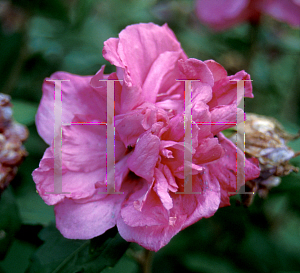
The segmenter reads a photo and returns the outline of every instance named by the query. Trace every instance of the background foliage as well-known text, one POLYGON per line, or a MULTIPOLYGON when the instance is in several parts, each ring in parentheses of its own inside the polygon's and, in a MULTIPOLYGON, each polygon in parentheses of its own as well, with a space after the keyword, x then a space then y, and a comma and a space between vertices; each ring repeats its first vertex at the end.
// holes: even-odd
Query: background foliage
MULTIPOLYGON (((244 24, 222 33, 215 33, 200 24, 195 15, 193 1, 121 0, 102 1, 94 0, 13 0, 4 13, 2 4, 9 1, 0 1, 2 10, 0 14, 1 27, 0 38, 0 92, 9 94, 12 98, 15 119, 28 126, 30 136, 25 145, 29 154, 11 185, 2 195, 0 202, 0 273, 47 272, 101 272, 139 272, 143 269, 139 264, 145 254, 140 246, 124 242, 114 229, 95 239, 86 241, 64 239, 55 228, 53 208, 46 205, 36 192, 31 173, 37 166, 47 146, 36 132, 34 118, 40 98, 43 79, 58 70, 84 75, 95 74, 102 64, 107 64, 106 73, 112 72, 114 68, 102 58, 103 41, 111 37, 116 37, 123 28, 130 24, 151 21, 160 25, 167 22, 178 38, 188 56, 203 60, 213 59, 219 62, 232 74, 242 69, 250 73, 253 81, 255 99, 246 99, 246 111, 272 116, 280 120, 289 132, 296 133, 300 126, 300 31, 265 16, 259 26, 244 24)), ((233 197, 231 207, 220 209, 214 217, 202 220, 175 236, 168 245, 153 255, 152 272, 234 272, 300 272, 300 175, 293 173, 283 178, 280 186, 272 190, 265 201, 256 197, 252 206, 247 209, 236 204, 239 197, 233 197)), ((295 150, 300 150, 300 139, 289 144, 295 150)), ((300 159, 294 158, 291 163, 300 168, 300 159)))

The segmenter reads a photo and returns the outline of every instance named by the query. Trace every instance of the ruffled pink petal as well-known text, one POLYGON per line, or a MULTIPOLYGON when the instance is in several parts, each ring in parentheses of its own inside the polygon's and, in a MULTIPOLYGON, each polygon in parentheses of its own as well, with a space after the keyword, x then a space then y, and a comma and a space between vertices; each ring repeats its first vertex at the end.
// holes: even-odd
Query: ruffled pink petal
POLYGON ((167 165, 163 165, 163 170, 162 170, 164 175, 167 180, 169 189, 169 191, 176 192, 178 190, 178 186, 176 182, 175 178, 171 171, 167 165))
POLYGON ((119 39, 117 38, 110 38, 104 42, 104 46, 102 51, 103 57, 107 60, 112 64, 118 67, 123 68, 124 68, 124 65, 122 61, 119 56, 118 51, 119 39))
POLYGON ((97 169, 93 171, 89 172, 79 172, 71 171, 67 170, 65 166, 62 166, 62 192, 66 192, 68 194, 46 194, 50 192, 54 192, 54 168, 53 147, 49 147, 46 151, 40 163, 39 167, 32 174, 34 182, 35 181, 37 190, 42 198, 48 205, 52 205, 56 204, 60 202, 66 197, 76 199, 82 199, 93 196, 96 191, 95 185, 97 182, 101 182, 105 181, 106 172, 105 168, 101 169, 97 169))
POLYGON ((224 78, 215 83, 213 87, 213 97, 212 99, 208 104, 212 110, 213 106, 214 107, 222 105, 228 105, 234 103, 240 104, 239 103, 243 97, 243 96, 253 98, 252 89, 252 84, 250 80, 250 75, 244 71, 241 71, 235 74, 235 75, 224 78), (237 81, 239 81, 240 80, 245 80, 244 85, 244 90, 245 94, 239 93, 238 92, 237 85, 237 81))
POLYGON ((129 169, 134 172, 138 176, 142 177, 150 182, 153 180, 154 172, 154 168, 158 159, 160 139, 157 136, 153 135, 148 131, 141 136, 138 141, 132 154, 129 158, 127 162, 129 169))
MULTIPOLYGON (((63 127, 62 134, 62 159, 63 163, 69 170, 86 172, 93 171, 99 168, 106 168, 106 125, 77 124, 63 127)), ((123 155, 125 151, 124 144, 123 147, 123 155)))
POLYGON ((209 112, 209 108, 206 104, 201 101, 197 100, 196 101, 197 97, 196 98, 192 103, 193 103, 192 114, 192 119, 194 123, 196 123, 198 128, 200 129, 198 133, 198 140, 213 136, 211 132, 211 113, 209 112))
POLYGON ((120 234, 125 240, 137 243, 150 250, 156 251, 168 243, 175 234, 179 232, 182 228, 183 223, 186 218, 186 215, 180 215, 173 217, 170 216, 167 210, 163 206, 160 199, 149 184, 140 180, 137 184, 134 185, 134 193, 126 201, 123 205, 121 211, 121 216, 116 223, 120 234))
POLYGON ((208 66, 208 67, 212 73, 214 78, 214 82, 216 82, 227 77, 227 72, 224 67, 215 61, 213 60, 207 60, 203 62, 208 66))
POLYGON ((131 82, 133 85, 142 86, 154 61, 157 59, 159 55, 167 51, 175 51, 182 52, 182 55, 185 56, 180 46, 180 44, 173 33, 166 24, 161 27, 151 23, 145 24, 141 23, 136 25, 127 26, 119 35, 119 41, 117 53, 128 76, 128 82, 131 82))
POLYGON ((194 82, 192 85, 192 102, 194 106, 195 102, 201 101, 203 103, 208 103, 212 98, 212 88, 208 84, 204 84, 200 82, 194 82))
POLYGON ((123 114, 123 113, 127 113, 132 110, 139 106, 144 102, 148 100, 144 97, 142 89, 140 86, 132 85, 129 86, 127 83, 123 83, 123 86, 121 96, 121 109, 120 113, 123 114))
POLYGON ((67 124, 71 122, 75 114, 81 114, 95 118, 102 121, 106 121, 105 111, 100 111, 106 108, 106 99, 99 95, 99 92, 104 92, 107 90, 96 90, 90 86, 91 76, 79 76, 64 72, 55 72, 50 78, 46 78, 43 84, 43 95, 36 116, 36 123, 38 132, 45 142, 50 145, 54 137, 54 82, 46 80, 71 80, 69 81, 65 81, 61 83, 62 97, 62 122, 67 124))
POLYGON ((181 115, 177 115, 171 119, 169 123, 169 128, 170 128, 167 132, 166 131, 162 137, 164 139, 172 141, 180 141, 184 140, 184 117, 181 115))
POLYGON ((97 89, 104 99, 106 102, 107 98, 107 82, 102 80, 117 80, 115 81, 114 82, 114 90, 115 112, 115 116, 120 114, 121 112, 121 104, 122 84, 122 80, 118 80, 123 78, 122 77, 118 77, 117 73, 112 73, 108 75, 104 75, 103 73, 103 69, 101 68, 96 74, 96 75, 92 77, 90 82, 91 86, 97 89))
MULTIPOLYGON (((153 191, 153 183, 149 185, 145 180, 139 179, 136 183, 131 185, 131 190, 132 194, 125 201, 122 206, 121 211, 121 216, 125 223, 131 227, 144 226, 152 226, 159 225, 164 222, 167 216, 167 211, 163 206, 158 195, 153 191)), ((129 187, 128 182, 127 184, 125 180, 125 186, 129 187)))
MULTIPOLYGON (((187 219, 184 223, 183 228, 184 228, 198 221, 202 218, 208 218, 214 215, 219 207, 220 201, 220 186, 218 181, 209 175, 206 169, 201 173, 193 177, 193 190, 194 194, 171 194, 173 201, 174 206, 171 211, 175 216, 180 215, 187 215, 187 219)), ((179 184, 183 185, 183 181, 179 184)), ((179 190, 183 191, 183 187, 179 190)))
POLYGON ((197 148, 195 153, 193 156, 193 161, 199 165, 211 162, 220 158, 224 155, 224 151, 217 138, 207 138, 202 140, 200 144, 197 148))
POLYGON ((56 225, 64 237, 71 239, 89 239, 101 235, 107 230, 115 226, 118 217, 122 202, 125 198, 125 194, 109 194, 105 198, 93 202, 77 203, 70 199, 66 199, 55 206, 56 225))
POLYGON ((219 132, 228 128, 230 128, 234 126, 239 123, 244 121, 244 113, 242 109, 238 108, 237 108, 236 104, 232 104, 230 105, 215 107, 211 112, 211 119, 212 123, 214 123, 211 127, 211 132, 215 135, 219 132))
POLYGON ((121 218, 118 219, 117 224, 118 230, 120 234, 126 241, 133 242, 137 243, 147 249, 153 251, 157 251, 169 243, 172 238, 181 230, 184 222, 186 218, 186 216, 179 215, 178 217, 174 218, 170 217, 168 222, 166 218, 164 222, 157 225, 137 227, 133 227, 126 225, 123 219, 121 218))
POLYGON ((115 192, 120 192, 123 182, 128 174, 129 173, 129 169, 127 165, 127 161, 130 154, 128 154, 125 156, 119 161, 115 164, 115 192))
POLYGON ((136 110, 128 113, 128 114, 117 116, 115 120, 115 126, 116 130, 119 134, 120 138, 127 148, 130 144, 133 148, 136 144, 137 140, 145 131, 145 130, 142 124, 143 120, 145 117, 141 110, 136 110))
MULTIPOLYGON (((224 156, 217 161, 212 164, 207 164, 206 167, 208 169, 210 176, 218 180, 221 186, 221 200, 220 207, 231 205, 228 197, 239 191, 239 186, 237 182, 237 167, 241 173, 241 168, 244 168, 244 164, 242 163, 240 166, 236 166, 237 155, 241 159, 240 162, 243 162, 243 156, 243 152, 239 149, 230 141, 226 138, 220 133, 218 136, 219 141, 223 148, 225 153, 224 156)), ((245 160, 245 180, 247 181, 258 177, 260 173, 260 169, 256 165, 252 163, 248 160, 245 160)))
POLYGON ((159 197, 164 207, 168 210, 169 210, 173 207, 173 203, 171 198, 168 192, 169 190, 168 182, 166 178, 162 172, 157 168, 155 168, 155 173, 154 175, 155 179, 155 183, 153 188, 159 197))
MULTIPOLYGON (((244 80, 244 94, 242 93, 237 93, 237 104, 239 104, 242 98, 245 97, 252 98, 254 97, 252 91, 252 83, 251 79, 250 74, 249 74, 243 70, 236 73, 237 74, 228 77, 229 81, 232 82, 236 83, 237 81, 244 80)), ((235 91, 238 92, 239 92, 239 90, 235 91)))
POLYGON ((193 80, 199 80, 203 83, 212 86, 214 85, 214 81, 212 73, 204 62, 201 61, 196 59, 190 58, 191 59, 184 60, 180 60, 178 61, 178 65, 180 70, 186 78, 184 79, 193 80))
MULTIPOLYGON (((102 80, 107 79, 107 75, 104 75, 104 72, 105 66, 102 66, 100 70, 93 76, 91 77, 90 84, 93 88, 104 88, 106 87, 106 85, 105 81, 102 80)), ((103 89, 101 89, 102 92, 103 89)))
MULTIPOLYGON (((153 63, 151 66, 142 88, 143 89, 142 94, 148 100, 146 101, 152 103, 156 102, 157 96, 160 90, 164 90, 165 86, 166 86, 165 81, 171 81, 165 75, 172 73, 174 70, 179 58, 181 57, 181 52, 166 51, 168 52, 161 53, 153 63)), ((172 80, 173 85, 176 81, 175 76, 172 80)))

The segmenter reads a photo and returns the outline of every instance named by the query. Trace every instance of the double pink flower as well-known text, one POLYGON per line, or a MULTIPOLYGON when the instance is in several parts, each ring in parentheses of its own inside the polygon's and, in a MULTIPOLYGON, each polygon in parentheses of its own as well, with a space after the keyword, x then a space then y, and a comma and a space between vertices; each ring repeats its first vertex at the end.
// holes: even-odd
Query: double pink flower
POLYGON ((196 5, 196 12, 199 19, 204 23, 216 30, 224 30, 236 25, 245 21, 257 22, 262 14, 267 14, 280 21, 285 22, 294 27, 300 27, 300 0, 197 0, 196 5))
MULTIPOLYGON (((63 72, 55 72, 50 79, 69 79, 69 82, 62 82, 62 123, 79 122, 106 122, 106 83, 98 80, 105 79, 119 79, 124 81, 115 83, 115 190, 125 194, 98 194, 106 190, 106 125, 78 125, 64 126, 62 133, 62 191, 71 193, 58 195, 45 193, 53 191, 54 169, 53 144, 54 134, 54 82, 45 81, 43 85, 43 95, 36 118, 38 132, 50 146, 45 152, 38 168, 32 173, 38 192, 48 205, 55 205, 56 223, 57 227, 65 237, 73 239, 88 239, 99 235, 116 225, 121 236, 128 241, 136 242, 146 248, 156 251, 168 243, 175 234, 204 217, 211 217, 219 207, 230 205, 228 192, 236 192, 236 158, 244 154, 219 132, 231 126, 222 123, 236 121, 244 112, 236 107, 244 94, 237 94, 237 83, 229 80, 245 80, 251 77, 243 70, 230 77, 224 68, 213 60, 203 61, 187 57, 173 33, 166 25, 160 26, 150 23, 129 26, 119 33, 119 38, 110 38, 104 44, 103 57, 118 68, 115 74, 103 75, 104 67, 94 76, 79 76, 63 72), (184 84, 176 79, 201 79, 192 85, 192 111, 193 191, 202 194, 175 194, 184 191, 184 84), (207 124, 195 124, 203 121, 207 124)), ((259 175, 259 169, 247 160, 245 167, 245 180, 253 179, 259 175)), ((251 82, 245 82, 245 96, 253 97, 251 82)))

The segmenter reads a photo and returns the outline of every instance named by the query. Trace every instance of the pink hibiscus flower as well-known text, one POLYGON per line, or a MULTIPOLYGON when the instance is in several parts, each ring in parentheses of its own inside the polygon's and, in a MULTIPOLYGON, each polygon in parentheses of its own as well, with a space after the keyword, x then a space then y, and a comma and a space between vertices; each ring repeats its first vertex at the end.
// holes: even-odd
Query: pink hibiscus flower
MULTIPOLYGON (((211 217, 219 207, 230 205, 228 192, 236 192, 236 157, 244 154, 219 132, 233 125, 218 124, 218 122, 236 122, 237 116, 244 113, 236 107, 243 94, 237 95, 237 84, 233 80, 251 79, 247 72, 241 71, 232 76, 228 76, 224 68, 213 60, 203 61, 188 58, 182 49, 174 34, 166 25, 160 26, 150 23, 129 26, 120 33, 118 38, 110 38, 104 43, 103 56, 117 68, 117 72, 109 75, 103 75, 104 67, 94 76, 78 76, 63 72, 54 73, 50 79, 69 79, 69 82, 62 82, 62 99, 63 105, 62 122, 106 122, 106 83, 98 80, 105 79, 120 79, 124 82, 115 82, 115 189, 125 194, 98 194, 106 190, 106 125, 78 125, 64 126, 62 133, 62 190, 68 194, 55 195, 45 193, 53 191, 54 169, 53 145, 54 133, 54 82, 45 81, 43 85, 43 95, 36 118, 38 132, 50 146, 45 152, 38 168, 32 173, 38 192, 48 205, 55 205, 56 226, 65 237, 73 239, 88 239, 99 235, 116 225, 120 234, 125 240, 137 243, 148 249, 156 251, 168 243, 175 234, 204 217, 211 217), (192 111, 193 191, 202 194, 175 194, 184 191, 184 83, 175 79, 201 79, 192 85, 192 111), (195 124, 198 122, 215 123, 213 124, 195 124)), ((245 168, 245 180, 253 179, 259 175, 259 169, 247 160, 245 168)), ((251 82, 245 82, 245 94, 248 98, 253 96, 251 82)))
POLYGON ((300 27, 300 0, 197 0, 196 5, 196 13, 199 19, 205 24, 218 31, 227 29, 243 22, 248 21, 257 22, 262 14, 265 13, 280 21, 285 22, 294 27, 300 27))

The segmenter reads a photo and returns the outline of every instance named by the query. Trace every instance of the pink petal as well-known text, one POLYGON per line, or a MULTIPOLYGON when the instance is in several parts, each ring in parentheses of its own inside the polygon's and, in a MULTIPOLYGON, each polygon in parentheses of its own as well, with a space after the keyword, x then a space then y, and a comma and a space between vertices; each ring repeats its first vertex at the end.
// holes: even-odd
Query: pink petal
MULTIPOLYGON (((220 207, 226 206, 230 205, 229 196, 234 194, 230 194, 228 193, 238 192, 239 190, 237 183, 237 168, 244 168, 243 164, 240 166, 236 166, 236 157, 244 158, 243 152, 239 149, 230 141, 226 138, 220 133, 218 136, 219 141, 223 148, 225 153, 225 155, 213 164, 207 164, 206 167, 209 171, 211 177, 215 177, 219 182, 221 186, 221 202, 220 207)), ((247 181, 258 177, 260 173, 260 169, 256 165, 252 163, 247 159, 245 162, 245 180, 247 181)))
POLYGON ((115 127, 120 136, 120 138, 127 148, 130 144, 133 148, 136 144, 136 142, 140 135, 142 135, 145 131, 145 130, 142 125, 142 122, 144 118, 144 115, 141 110, 136 110, 128 113, 128 114, 117 116, 115 120, 115 127))
POLYGON ((262 10, 272 16, 281 21, 286 22, 292 26, 295 27, 300 27, 300 5, 299 1, 295 0, 274 0, 272 1, 265 1, 262 5, 262 10))
POLYGON ((135 242, 147 249, 153 251, 157 251, 167 244, 168 244, 172 237, 176 235, 182 228, 182 226, 187 216, 181 216, 181 215, 177 217, 170 217, 169 223, 167 219, 164 223, 154 226, 132 227, 125 224, 123 219, 119 218, 117 222, 117 226, 120 234, 125 240, 131 242, 135 242), (175 224, 172 223, 175 221, 175 224))
POLYGON ((204 23, 208 25, 216 30, 223 30, 243 21, 247 20, 249 15, 247 8, 251 0, 198 0, 196 4, 196 12, 199 19, 204 23))
MULTIPOLYGON (((153 183, 149 185, 144 179, 138 179, 135 184, 131 184, 131 190, 132 194, 127 198, 122 206, 121 211, 121 216, 125 223, 131 227, 144 226, 152 226, 159 225, 164 222, 167 216, 167 211, 163 206, 157 194, 153 190, 153 183)), ((129 186, 126 180, 125 182, 127 186, 129 186)))
MULTIPOLYGON (((101 95, 99 97, 99 92, 106 92, 106 90, 95 90, 90 85, 91 76, 79 76, 64 72, 57 72, 50 76, 50 79, 56 80, 67 79, 71 81, 67 82, 62 82, 61 86, 62 94, 62 122, 67 123, 71 122, 75 114, 82 114, 105 121, 106 120, 105 111, 102 110, 106 108, 106 102, 101 95)), ((46 143, 50 145, 54 137, 54 82, 46 81, 48 78, 43 82, 43 96, 36 115, 36 123, 38 132, 45 141, 46 143)))
POLYGON ((168 182, 165 177, 163 173, 157 168, 155 168, 155 179, 154 190, 158 195, 164 207, 168 210, 169 210, 173 207, 173 203, 171 198, 168 192, 169 187, 168 186, 168 182))
POLYGON ((245 97, 253 97, 252 90, 252 84, 250 80, 250 75, 244 71, 241 71, 232 76, 227 77, 216 82, 214 86, 213 87, 213 97, 211 101, 207 104, 212 108, 215 107, 219 105, 226 105, 234 103, 240 104, 239 103, 243 97, 243 94, 238 94, 237 91, 237 81, 241 80, 245 80, 244 85, 245 97))
MULTIPOLYGON (((78 124, 80 125, 72 125, 63 127, 62 136, 63 140, 62 145, 62 159, 63 163, 69 170, 87 172, 106 167, 106 125, 78 124)), ((124 144, 122 150, 124 155, 125 149, 124 144)))
MULTIPOLYGON (((151 102, 153 103, 157 100, 157 95, 161 89, 165 88, 165 82, 170 80, 165 76, 170 73, 174 70, 178 60, 181 56, 181 52, 172 52, 166 51, 168 52, 161 53, 153 63, 150 68, 147 76, 142 87, 143 91, 143 97, 147 98, 147 102, 151 102)), ((177 82, 174 76, 173 84, 177 82)))
POLYGON ((118 54, 120 58, 128 76, 128 80, 135 85, 142 86, 154 61, 158 58, 159 55, 167 51, 182 52, 182 55, 185 56, 175 36, 166 24, 161 27, 151 23, 145 24, 141 23, 136 25, 127 26, 119 35, 118 54))
POLYGON ((61 201, 66 197, 76 199, 81 199, 93 196, 96 191, 95 184, 100 181, 105 181, 106 169, 99 169, 89 172, 82 172, 68 171, 65 166, 62 166, 62 192, 67 192, 70 194, 47 194, 47 192, 54 192, 54 168, 53 147, 49 147, 46 151, 43 158, 40 163, 40 165, 32 174, 34 182, 35 181, 37 189, 40 195, 43 199, 48 205, 52 205, 56 204, 61 201))
POLYGON ((143 95, 141 87, 136 85, 132 86, 131 84, 129 85, 125 82, 123 85, 121 96, 121 113, 126 113, 140 105, 145 101, 147 101, 147 100, 143 95))
POLYGON ((121 204, 125 197, 125 194, 110 194, 104 198, 95 202, 77 203, 70 199, 66 199, 55 206, 56 225, 64 237, 71 239, 89 239, 101 235, 107 230, 115 226, 118 215, 120 210, 121 204))
MULTIPOLYGON (((232 82, 236 82, 240 80, 244 80, 244 95, 243 93, 239 94, 238 92, 237 96, 237 103, 239 104, 242 98, 245 97, 252 98, 254 97, 252 93, 252 84, 251 80, 250 75, 243 70, 236 73, 237 74, 228 77, 228 79, 232 82)), ((237 92, 239 91, 238 89, 237 92)))
MULTIPOLYGON (((184 223, 183 228, 184 228, 198 221, 202 218, 207 218, 213 216, 217 210, 219 206, 220 202, 220 186, 218 181, 210 176, 206 170, 200 174, 193 177, 193 191, 196 194, 172 194, 171 196, 173 200, 174 208, 170 211, 176 215, 187 215, 187 219, 184 223)), ((183 188, 180 189, 183 191, 183 188)))
POLYGON ((183 115, 177 115, 171 119, 169 123, 169 127, 170 129, 163 135, 163 139, 169 140, 172 141, 179 141, 183 140, 184 136, 184 119, 183 115))
POLYGON ((212 73, 204 62, 201 61, 196 59, 190 58, 191 59, 183 60, 179 60, 178 63, 180 71, 183 73, 186 78, 184 79, 193 80, 199 80, 203 83, 213 86, 214 85, 214 81, 212 73))
POLYGON ((199 165, 202 164, 211 162, 220 158, 224 155, 224 151, 217 138, 207 138, 202 140, 200 145, 197 147, 196 152, 193 156, 193 161, 199 165))
POLYGON ((193 100, 192 117, 193 121, 198 124, 197 125, 199 129, 200 129, 198 133, 198 140, 213 136, 211 132, 211 113, 209 112, 209 108, 206 104, 201 101, 198 100, 198 96, 193 100))
POLYGON ((174 217, 170 217, 167 211, 163 206, 159 198, 156 194, 146 182, 139 181, 139 182, 135 187, 135 191, 125 203, 121 210, 121 217, 117 220, 117 225, 120 235, 127 241, 135 242, 148 249, 156 251, 168 243, 173 236, 181 230, 183 223, 186 218, 186 215, 179 215, 174 217))
POLYGON ((102 66, 100 70, 93 76, 92 77, 90 81, 90 85, 94 88, 104 88, 106 87, 106 83, 102 81, 105 77, 106 78, 104 75, 104 70, 105 66, 102 66))
POLYGON ((167 165, 163 165, 163 173, 168 182, 169 190, 173 192, 176 192, 178 188, 178 186, 175 180, 175 178, 171 171, 167 165))
POLYGON ((227 72, 224 67, 215 61, 213 60, 207 60, 203 62, 208 66, 208 67, 212 73, 214 78, 214 82, 216 82, 227 77, 227 72))
POLYGON ((104 42, 104 46, 102 52, 104 58, 112 64, 118 67, 124 68, 124 63, 123 65, 122 61, 119 56, 118 51, 119 39, 117 38, 110 38, 104 42))
POLYGON ((212 98, 212 88, 208 84, 204 84, 200 82, 194 82, 192 85, 192 99, 193 105, 197 100, 197 102, 200 101, 203 103, 208 103, 212 98))
POLYGON ((132 154, 129 158, 127 162, 129 169, 135 173, 136 175, 144 178, 150 182, 153 180, 154 172, 154 168, 158 159, 160 139, 156 136, 151 134, 151 132, 145 132, 139 139, 132 154))
POLYGON ((211 126, 211 132, 215 135, 219 132, 228 128, 230 128, 234 126, 239 123, 244 121, 244 113, 242 109, 238 108, 237 108, 236 104, 232 104, 230 105, 215 107, 211 112, 211 119, 212 123, 217 123, 212 125, 211 126))

